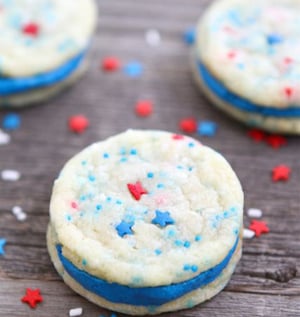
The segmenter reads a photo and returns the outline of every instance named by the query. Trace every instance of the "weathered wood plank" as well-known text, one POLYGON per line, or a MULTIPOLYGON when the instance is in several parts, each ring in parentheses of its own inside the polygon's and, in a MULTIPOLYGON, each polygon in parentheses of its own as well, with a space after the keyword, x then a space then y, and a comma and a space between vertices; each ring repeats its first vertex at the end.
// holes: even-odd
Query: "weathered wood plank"
MULTIPOLYGON (((230 283, 221 294, 211 301, 193 309, 164 316, 202 316, 242 317, 271 316, 275 317, 300 316, 300 222, 299 218, 300 202, 299 184, 300 180, 300 139, 290 137, 288 146, 276 151, 264 144, 256 144, 246 137, 246 128, 228 118, 213 108, 197 89, 191 77, 189 61, 189 50, 181 40, 183 31, 194 23, 210 0, 138 0, 117 0, 99 1, 101 15, 97 31, 89 56, 91 65, 85 78, 72 89, 44 105, 20 111, 22 119, 22 128, 12 133, 12 144, 0 147, 0 170, 10 168, 19 170, 22 174, 21 180, 15 183, 0 182, 0 236, 7 238, 6 255, 0 258, 0 316, 37 316, 41 317, 67 316, 69 308, 82 306, 85 312, 84 316, 111 316, 107 312, 79 297, 61 282, 50 261, 47 253, 45 236, 48 220, 48 206, 53 181, 64 163, 77 152, 91 143, 130 128, 155 128, 178 132, 178 119, 187 116, 195 116, 202 120, 209 119, 217 122, 219 127, 216 137, 201 140, 224 154, 232 164, 242 182, 245 192, 245 208, 256 207, 264 210, 264 220, 268 222, 271 232, 267 235, 244 243, 243 257, 230 283), (124 62, 137 59, 144 64, 145 72, 141 78, 129 79, 121 72, 107 75, 98 70, 102 56, 114 54, 124 62), (91 128, 80 137, 69 132, 66 124, 68 117, 75 113, 85 113, 91 120, 91 128), (40 287, 45 300, 35 312, 19 301, 26 287, 40 287), (155 104, 155 113, 147 120, 138 119, 133 112, 133 106, 138 98, 151 98, 155 104), (292 178, 288 183, 272 184, 271 179, 271 167, 281 163, 289 164, 293 168, 292 178), (156 48, 151 48, 145 43, 144 32, 149 28, 158 28, 162 37, 162 44, 156 48), (13 205, 21 205, 29 215, 25 223, 18 223, 10 211, 13 205)), ((245 226, 251 221, 245 215, 245 226)))

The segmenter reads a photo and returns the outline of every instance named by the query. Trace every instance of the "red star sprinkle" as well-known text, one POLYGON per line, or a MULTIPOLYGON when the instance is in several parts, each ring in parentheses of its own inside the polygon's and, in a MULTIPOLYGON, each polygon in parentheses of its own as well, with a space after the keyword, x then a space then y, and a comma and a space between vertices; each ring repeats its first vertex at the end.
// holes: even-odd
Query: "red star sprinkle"
POLYGON ((278 135, 270 135, 266 137, 266 143, 270 145, 272 148, 277 149, 287 144, 287 139, 285 137, 278 135))
POLYGON ((23 26, 22 31, 23 33, 34 37, 38 36, 40 32, 40 28, 38 24, 32 22, 30 23, 29 23, 23 26))
POLYGON ((31 308, 35 308, 37 304, 43 301, 43 299, 40 293, 40 289, 38 289, 32 290, 34 289, 27 288, 26 291, 26 293, 24 297, 23 296, 21 300, 23 303, 27 303, 31 308))
POLYGON ((137 201, 140 200, 141 196, 148 193, 146 189, 144 189, 142 185, 139 181, 135 183, 137 184, 127 184, 128 189, 132 195, 137 201))
POLYGON ((285 93, 288 98, 289 98, 293 95, 294 91, 294 89, 290 87, 285 87, 284 90, 285 93))
POLYGON ((82 133, 86 130, 89 125, 89 121, 86 116, 82 115, 75 115, 71 117, 70 117, 68 122, 69 128, 72 132, 78 133, 82 133))
POLYGON ((179 127, 183 132, 188 133, 193 133, 197 131, 197 121, 193 118, 183 118, 179 123, 179 127))
POLYGON ((135 106, 135 111, 138 116, 142 117, 146 117, 150 116, 153 112, 153 103, 151 101, 147 100, 141 100, 140 102, 139 100, 135 106))
POLYGON ((104 58, 102 62, 102 69, 106 71, 111 72, 118 70, 121 66, 120 60, 118 58, 111 56, 104 58))
POLYGON ((263 141, 264 140, 266 135, 265 134, 264 132, 258 129, 252 129, 247 132, 248 136, 254 140, 254 141, 259 142, 263 141))
POLYGON ((262 221, 252 220, 251 225, 250 223, 249 229, 255 232, 255 236, 259 237, 260 235, 265 233, 269 233, 270 230, 269 229, 266 223, 267 222, 262 221))
POLYGON ((286 181, 288 180, 290 176, 291 170, 288 166, 284 165, 279 165, 275 167, 274 167, 272 171, 272 178, 274 182, 282 181, 286 181))

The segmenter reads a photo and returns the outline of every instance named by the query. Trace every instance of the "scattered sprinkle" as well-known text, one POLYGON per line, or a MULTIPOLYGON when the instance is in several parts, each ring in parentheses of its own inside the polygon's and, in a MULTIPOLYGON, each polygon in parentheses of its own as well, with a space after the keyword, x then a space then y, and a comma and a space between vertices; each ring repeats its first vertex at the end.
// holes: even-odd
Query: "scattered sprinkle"
POLYGON ((267 41, 269 45, 275 45, 280 43, 283 42, 283 37, 281 35, 274 33, 272 34, 267 35, 267 41))
POLYGON ((161 36, 158 30, 154 29, 150 29, 146 31, 145 35, 145 39, 148 45, 154 47, 154 46, 158 46, 161 42, 161 36))
POLYGON ((152 224, 156 224, 162 227, 166 227, 168 225, 173 224, 176 222, 170 217, 170 213, 168 211, 164 212, 162 212, 158 210, 155 211, 156 215, 155 218, 152 219, 152 224))
POLYGON ((121 66, 121 63, 119 59, 115 57, 111 56, 107 57, 105 57, 102 61, 102 69, 105 71, 109 72, 113 72, 119 70, 121 66))
POLYGON ((195 43, 196 35, 196 31, 194 27, 193 28, 189 28, 184 32, 183 37, 184 41, 186 44, 191 46, 192 45, 195 43))
POLYGON ((22 29, 22 31, 23 33, 28 35, 31 36, 35 37, 39 35, 40 31, 40 28, 38 24, 36 23, 30 22, 32 23, 25 24, 22 29))
POLYGON ((142 64, 136 61, 132 61, 125 65, 123 69, 125 74, 129 76, 130 77, 137 77, 141 76, 143 72, 143 68, 142 64))
POLYGON ((284 181, 285 181, 289 180, 290 176, 291 170, 288 166, 281 164, 283 165, 279 165, 273 168, 272 173, 272 178, 273 182, 284 181))
POLYGON ((266 143, 272 147, 272 148, 277 149, 281 147, 286 145, 287 143, 287 139, 285 137, 278 135, 268 135, 265 140, 266 140, 266 143))
POLYGON ((4 170, 1 172, 1 176, 2 180, 9 181, 17 181, 19 180, 21 176, 20 172, 19 172, 15 170, 4 170))
POLYGON ((89 125, 89 121, 87 117, 79 114, 80 115, 75 115, 70 117, 68 122, 69 128, 72 132, 80 134, 81 133, 82 133, 87 129, 89 125))
POLYGON ((69 310, 69 316, 72 317, 81 316, 83 312, 83 308, 81 307, 77 308, 74 308, 69 310))
POLYGON ((289 98, 293 95, 294 91, 295 90, 291 87, 285 87, 284 90, 284 92, 287 97, 288 98, 289 98))
POLYGON ((217 124, 215 122, 209 121, 201 121, 203 122, 199 122, 197 131, 200 136, 206 136, 211 137, 215 135, 217 128, 217 124))
POLYGON ((5 254, 5 252, 4 247, 7 241, 5 240, 7 239, 1 238, 0 239, 0 256, 6 255, 5 254))
POLYGON ((246 239, 251 239, 255 236, 255 232, 252 230, 245 228, 243 230, 243 238, 246 239))
POLYGON ((21 124, 21 120, 19 115, 12 113, 11 113, 4 116, 2 124, 4 129, 9 130, 15 130, 19 128, 21 124))
POLYGON ((254 218, 261 218, 262 216, 262 211, 259 209, 254 208, 250 208, 249 210, 248 208, 247 214, 249 217, 254 218))
POLYGON ((144 188, 143 188, 142 184, 138 181, 134 184, 127 184, 127 187, 131 194, 135 199, 135 200, 139 201, 141 198, 141 196, 148 193, 146 189, 144 188))
POLYGON ((195 118, 189 117, 191 118, 185 118, 179 121, 179 127, 183 132, 188 133, 193 133, 197 131, 197 122, 195 118))
POLYGON ((250 223, 249 229, 255 232, 255 236, 259 237, 260 235, 265 233, 269 233, 269 229, 266 223, 267 222, 262 221, 252 220, 251 225, 250 223))
POLYGON ((134 222, 126 222, 122 220, 121 223, 120 223, 115 227, 119 236, 123 238, 126 235, 132 235, 133 233, 132 228, 134 224, 134 222))
POLYGON ((262 131, 258 129, 252 129, 247 132, 248 136, 256 142, 260 142, 264 140, 265 140, 266 134, 262 131))
POLYGON ((27 287, 25 296, 23 296, 21 300, 23 303, 27 303, 31 308, 35 308, 37 304, 43 301, 43 299, 40 293, 40 289, 35 289, 35 290, 28 288, 27 287))
POLYGON ((153 103, 149 100, 141 100, 137 102, 135 106, 135 112, 138 116, 142 117, 146 117, 150 116, 153 112, 153 103))
POLYGON ((2 145, 9 144, 11 139, 10 136, 0 129, 0 145, 2 145))
POLYGON ((22 222, 26 220, 27 219, 27 215, 20 206, 14 206, 12 209, 12 213, 14 214, 17 219, 17 220, 22 222))

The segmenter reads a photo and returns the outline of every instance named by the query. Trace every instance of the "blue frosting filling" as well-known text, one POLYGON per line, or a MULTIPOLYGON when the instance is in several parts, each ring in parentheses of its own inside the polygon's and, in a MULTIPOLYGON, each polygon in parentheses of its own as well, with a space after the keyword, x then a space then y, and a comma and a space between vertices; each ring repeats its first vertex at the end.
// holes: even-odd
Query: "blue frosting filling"
POLYGON ((235 251, 239 242, 239 238, 237 238, 236 242, 223 261, 214 267, 204 272, 189 280, 179 283, 165 286, 149 287, 131 287, 115 283, 110 283, 97 277, 93 276, 86 272, 77 268, 73 263, 63 256, 61 244, 56 246, 59 258, 64 268, 73 279, 74 279, 86 289, 91 292, 111 302, 140 306, 156 306, 161 305, 178 298, 190 292, 206 285, 212 282, 222 273, 223 269, 227 266, 235 251))
POLYGON ((40 74, 30 77, 13 78, 5 77, 0 77, 0 96, 5 96, 19 93, 33 89, 52 85, 61 81, 62 81, 71 75, 78 67, 82 61, 85 54, 85 52, 83 52, 78 55, 70 60, 66 63, 58 68, 49 72, 40 74))
POLYGON ((202 63, 198 61, 198 69, 200 73, 201 77, 209 89, 218 97, 222 100, 241 110, 254 113, 265 116, 282 117, 295 117, 300 116, 300 107, 291 107, 283 109, 280 109, 269 106, 267 107, 263 105, 255 104, 248 100, 244 99, 237 95, 231 92, 219 81, 214 77, 202 63))

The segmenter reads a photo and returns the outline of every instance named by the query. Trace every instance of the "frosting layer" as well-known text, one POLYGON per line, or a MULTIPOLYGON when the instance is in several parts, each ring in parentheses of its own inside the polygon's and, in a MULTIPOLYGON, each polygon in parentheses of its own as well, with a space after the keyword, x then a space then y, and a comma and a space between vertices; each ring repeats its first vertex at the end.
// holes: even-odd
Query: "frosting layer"
POLYGON ((161 305, 178 298, 198 288, 203 287, 212 282, 221 274, 230 261, 237 247, 240 238, 237 238, 236 242, 225 258, 219 264, 189 280, 179 283, 155 287, 144 287, 134 288, 116 283, 109 283, 84 271, 79 269, 62 254, 62 245, 57 245, 56 247, 59 258, 64 268, 73 279, 74 279, 86 289, 91 292, 106 299, 111 302, 141 306, 161 305))
POLYGON ((251 101, 247 100, 228 90, 219 80, 214 77, 204 65, 204 64, 199 61, 198 60, 197 64, 200 75, 202 79, 208 88, 216 95, 221 99, 235 107, 244 111, 255 113, 265 116, 282 117, 300 117, 300 105, 298 108, 292 107, 281 109, 275 108, 271 106, 266 107, 266 106, 253 103, 251 101))
POLYGON ((49 86, 64 80, 72 74, 78 67, 81 63, 85 55, 85 51, 84 51, 60 67, 56 69, 49 72, 30 77, 16 78, 6 78, 0 77, 0 96, 6 96, 19 93, 37 88, 49 86))

